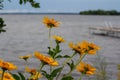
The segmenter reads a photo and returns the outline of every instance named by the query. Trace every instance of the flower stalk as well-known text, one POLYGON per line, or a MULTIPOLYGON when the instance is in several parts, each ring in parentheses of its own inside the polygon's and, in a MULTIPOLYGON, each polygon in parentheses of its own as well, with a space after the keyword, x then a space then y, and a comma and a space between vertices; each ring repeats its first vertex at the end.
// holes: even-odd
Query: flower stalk
POLYGON ((6 70, 4 69, 2 69, 2 79, 0 80, 4 80, 4 74, 6 70))
POLYGON ((82 78, 83 74, 81 74, 78 80, 82 80, 82 78))
POLYGON ((76 55, 76 52, 75 52, 69 57, 71 58, 67 58, 65 62, 64 62, 61 70, 56 78, 56 80, 58 80, 59 77, 66 64, 76 55))
POLYGON ((49 28, 49 38, 50 46, 52 49, 52 45, 51 36, 51 32, 52 28, 53 27, 49 28))
POLYGON ((66 75, 70 75, 75 69, 83 59, 86 55, 88 53, 85 53, 82 55, 81 56, 77 61, 76 65, 74 65, 74 68, 66 75))

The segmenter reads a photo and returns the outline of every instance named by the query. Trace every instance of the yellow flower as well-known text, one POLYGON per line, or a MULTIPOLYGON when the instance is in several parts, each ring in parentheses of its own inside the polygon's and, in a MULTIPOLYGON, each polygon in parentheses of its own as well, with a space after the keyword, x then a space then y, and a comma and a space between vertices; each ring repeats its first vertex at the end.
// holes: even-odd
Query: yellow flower
POLYGON ((92 43, 90 43, 86 41, 81 41, 83 42, 78 42, 77 44, 73 44, 72 42, 69 43, 69 47, 73 49, 75 52, 80 54, 80 55, 85 53, 92 54, 96 54, 96 51, 100 49, 100 47, 92 43))
POLYGON ((56 41, 60 43, 62 42, 66 42, 65 41, 61 36, 52 36, 55 40, 56 41))
POLYGON ((25 71, 31 74, 30 80, 31 79, 32 80, 35 80, 42 77, 42 76, 37 70, 33 68, 33 69, 28 68, 30 67, 26 67, 25 71))
POLYGON ((52 66, 58 66, 58 62, 56 61, 52 58, 44 55, 38 52, 35 52, 34 54, 36 58, 37 58, 43 62, 52 66))
POLYGON ((100 48, 100 47, 93 43, 89 43, 89 47, 90 49, 99 50, 100 48))
POLYGON ((26 55, 24 56, 19 56, 20 59, 22 59, 26 60, 32 56, 30 55, 26 55))
POLYGON ((78 42, 77 44, 73 44, 72 42, 69 43, 69 47, 73 49, 75 52, 81 54, 79 55, 86 53, 86 52, 88 49, 88 47, 87 42, 83 41, 84 42, 78 42))
POLYGON ((52 18, 53 19, 47 18, 49 17, 45 17, 43 18, 43 22, 46 26, 46 27, 50 28, 54 27, 58 27, 60 23, 52 18))
POLYGON ((37 72, 33 75, 31 75, 30 80, 37 80, 37 79, 42 77, 42 75, 38 72, 37 72))
POLYGON ((37 70, 33 68, 34 69, 30 69, 27 65, 25 68, 25 71, 31 74, 35 74, 37 71, 37 70))
POLYGON ((89 49, 88 54, 96 54, 96 50, 90 50, 89 49))
POLYGON ((18 68, 12 63, 8 62, 7 62, 0 60, 0 66, 2 69, 9 70, 14 70, 18 68))
POLYGON ((90 75, 95 74, 95 70, 96 70, 94 67, 89 64, 81 62, 77 67, 76 69, 83 74, 85 74, 90 75))
MULTIPOLYGON (((7 72, 5 72, 3 78, 3 80, 15 80, 12 75, 7 72)), ((2 74, 2 71, 0 71, 0 74, 2 74)), ((2 80, 1 77, 0 80, 2 80)))

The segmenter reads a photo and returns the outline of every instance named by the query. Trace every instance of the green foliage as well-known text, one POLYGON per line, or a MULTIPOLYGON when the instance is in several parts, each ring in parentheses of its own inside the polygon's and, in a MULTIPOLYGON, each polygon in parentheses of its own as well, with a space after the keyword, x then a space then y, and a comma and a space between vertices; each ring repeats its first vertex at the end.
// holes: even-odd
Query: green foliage
POLYGON ((6 30, 2 29, 7 25, 3 22, 5 21, 1 18, 0 19, 0 34, 2 32, 6 32, 6 30))
POLYGON ((11 72, 12 76, 16 79, 14 80, 26 80, 24 75, 22 73, 18 72, 18 74, 12 74, 11 72))
POLYGON ((73 80, 75 79, 71 76, 65 76, 60 80, 73 80))
POLYGON ((40 7, 39 3, 38 3, 33 0, 19 0, 19 4, 22 5, 22 4, 26 4, 27 2, 31 4, 32 7, 36 8, 40 8, 40 7))
POLYGON ((72 62, 70 64, 70 62, 66 64, 70 67, 71 72, 73 70, 75 65, 74 66, 74 62, 75 61, 71 60, 72 62))
POLYGON ((42 71, 42 75, 43 75, 49 80, 53 80, 62 69, 62 67, 60 67, 55 69, 50 73, 50 74, 45 71, 46 70, 40 70, 42 71))
POLYGON ((62 67, 58 68, 57 68, 52 71, 51 76, 52 77, 54 78, 54 76, 55 78, 58 73, 59 72, 62 70, 62 67))
POLYGON ((2 1, 1 0, 0 3, 0 11, 3 7, 2 1))
POLYGON ((59 54, 62 50, 60 48, 60 43, 56 41, 56 47, 51 49, 51 47, 48 47, 49 51, 48 49, 48 55, 50 55, 53 59, 62 58, 70 58, 70 56, 66 55, 59 55, 59 54))
POLYGON ((118 12, 115 10, 109 10, 107 11, 99 9, 98 10, 94 10, 82 11, 79 13, 82 15, 120 15, 120 12, 118 12))
POLYGON ((61 56, 63 55, 59 55, 55 57, 55 59, 58 58, 69 58, 71 57, 67 55, 61 56))
MULTIPOLYGON (((40 8, 40 3, 39 3, 34 0, 19 0, 19 4, 22 5, 23 4, 30 3, 33 8, 40 8)), ((3 9, 4 5, 3 4, 4 0, 0 0, 0 10, 3 9)), ((10 2, 15 1, 13 0, 8 0, 10 2)), ((6 0, 5 0, 5 1, 6 1, 6 0)))

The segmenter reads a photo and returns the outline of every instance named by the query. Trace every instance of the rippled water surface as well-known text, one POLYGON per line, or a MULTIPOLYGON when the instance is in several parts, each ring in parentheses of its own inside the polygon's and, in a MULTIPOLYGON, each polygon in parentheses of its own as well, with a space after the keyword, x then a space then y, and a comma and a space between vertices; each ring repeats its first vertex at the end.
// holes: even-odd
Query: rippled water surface
MULTIPOLYGON (((120 64, 120 38, 108 36, 92 35, 94 34, 89 33, 89 27, 107 27, 107 25, 111 25, 114 27, 119 27, 120 29, 120 16, 91 16, 71 15, 30 15, 24 14, 26 15, 0 15, 1 18, 2 16, 4 20, 7 25, 5 29, 7 30, 7 32, 0 34, 0 58, 1 58, 7 61, 10 61, 18 65, 18 66, 21 71, 24 67, 23 64, 25 64, 23 60, 18 59, 18 55, 19 56, 27 54, 33 54, 34 51, 39 51, 42 53, 46 54, 48 49, 47 48, 49 44, 48 37, 48 28, 46 28, 42 22, 43 17, 46 16, 52 17, 61 22, 61 24, 59 28, 56 28, 52 29, 52 34, 55 35, 60 35, 66 39, 66 43, 62 44, 61 45, 62 50, 63 50, 61 54, 70 54, 70 56, 72 52, 68 46, 68 42, 72 41, 76 43, 76 42, 80 41, 85 40, 93 42, 98 45, 101 46, 101 50, 98 53, 104 56, 107 62, 108 62, 108 66, 107 68, 108 72, 111 77, 111 80, 116 80, 117 68, 117 64, 120 64)), ((29 61, 28 65, 32 66, 30 67, 35 67, 39 66, 39 62, 37 59, 33 58, 32 57, 29 61)), ((89 56, 83 60, 90 62, 93 61, 95 62, 95 56, 90 55, 90 58, 89 56)), ((77 77, 80 75, 76 72, 72 74, 77 77)), ((67 68, 62 72, 64 73, 69 69, 67 68)))

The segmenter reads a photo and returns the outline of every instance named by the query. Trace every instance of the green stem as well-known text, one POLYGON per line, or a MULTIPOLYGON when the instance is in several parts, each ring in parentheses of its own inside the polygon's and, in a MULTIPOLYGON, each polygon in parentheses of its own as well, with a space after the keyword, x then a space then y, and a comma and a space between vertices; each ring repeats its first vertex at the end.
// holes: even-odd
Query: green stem
POLYGON ((70 71, 67 75, 69 75, 73 72, 71 71, 75 71, 74 70, 77 66, 83 59, 86 55, 88 53, 86 53, 82 55, 80 59, 79 58, 75 66, 74 65, 74 69, 70 71))
POLYGON ((86 54, 83 54, 76 64, 75 67, 76 69, 77 66, 83 59, 86 55, 88 53, 84 53, 86 54))
POLYGON ((70 58, 66 58, 68 59, 64 62, 63 67, 70 61, 68 60, 71 60, 72 59, 75 54, 76 56, 76 52, 74 52, 70 58))
POLYGON ((82 80, 82 73, 81 75, 78 80, 82 80))
POLYGON ((49 28, 49 35, 50 47, 52 47, 51 36, 51 29, 53 28, 49 28))
POLYGON ((3 70, 2 75, 2 76, 1 80, 5 79, 4 78, 5 69, 1 69, 3 70))
MULTIPOLYGON (((50 44, 50 48, 52 48, 52 44, 51 37, 51 31, 52 27, 50 28, 49 29, 49 38, 50 44)), ((50 72, 52 72, 52 67, 50 65, 50 72)))
POLYGON ((38 69, 37 80, 38 80, 39 73, 40 73, 44 65, 43 61, 42 63, 41 61, 40 67, 39 71, 38 69))
POLYGON ((40 66, 39 73, 41 71, 44 65, 43 61, 40 66))
POLYGON ((50 66, 50 74, 52 71, 52 66, 50 66))
POLYGON ((70 58, 67 58, 63 65, 61 70, 56 78, 56 80, 58 80, 59 77, 66 64, 72 59, 75 54, 76 56, 76 52, 74 52, 70 58))

